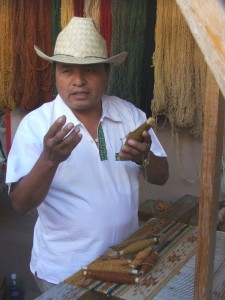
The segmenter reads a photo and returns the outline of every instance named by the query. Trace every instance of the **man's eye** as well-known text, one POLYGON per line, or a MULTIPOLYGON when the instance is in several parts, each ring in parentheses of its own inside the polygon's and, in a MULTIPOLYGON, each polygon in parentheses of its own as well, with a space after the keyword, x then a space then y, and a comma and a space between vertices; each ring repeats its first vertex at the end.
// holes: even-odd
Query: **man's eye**
POLYGON ((61 72, 65 73, 69 73, 69 69, 65 69, 61 72))

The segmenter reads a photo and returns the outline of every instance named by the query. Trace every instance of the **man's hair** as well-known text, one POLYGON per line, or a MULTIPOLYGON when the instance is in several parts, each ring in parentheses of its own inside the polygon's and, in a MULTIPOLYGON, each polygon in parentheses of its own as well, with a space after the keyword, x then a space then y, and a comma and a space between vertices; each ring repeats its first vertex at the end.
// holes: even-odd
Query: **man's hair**
POLYGON ((110 64, 108 63, 104 63, 104 65, 106 72, 110 72, 110 64))

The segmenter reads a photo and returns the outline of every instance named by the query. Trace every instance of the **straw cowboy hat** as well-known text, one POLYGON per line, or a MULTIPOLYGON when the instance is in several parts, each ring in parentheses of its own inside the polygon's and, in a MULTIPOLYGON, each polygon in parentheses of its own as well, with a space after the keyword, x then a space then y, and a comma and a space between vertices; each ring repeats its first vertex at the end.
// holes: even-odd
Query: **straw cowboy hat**
POLYGON ((53 56, 48 56, 40 49, 35 45, 34 48, 37 54, 42 58, 48 61, 53 62, 57 62, 73 64, 84 64, 107 63, 117 66, 121 64, 125 59, 127 55, 127 52, 124 52, 109 58, 107 54, 107 49, 106 42, 100 34, 96 28, 95 24, 91 18, 87 18, 73 17, 66 27, 60 32, 57 38, 54 50, 53 56))

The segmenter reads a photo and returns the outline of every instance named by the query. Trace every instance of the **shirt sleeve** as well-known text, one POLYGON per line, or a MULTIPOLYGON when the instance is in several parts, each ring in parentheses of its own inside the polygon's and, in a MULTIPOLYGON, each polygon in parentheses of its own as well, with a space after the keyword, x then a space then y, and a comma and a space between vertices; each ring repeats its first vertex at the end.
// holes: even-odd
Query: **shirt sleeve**
POLYGON ((16 182, 30 172, 35 163, 40 155, 43 146, 41 141, 43 139, 38 139, 38 135, 42 135, 40 130, 35 130, 33 125, 29 123, 29 119, 25 118, 21 122, 18 128, 14 137, 10 151, 7 160, 7 165, 6 182, 10 187, 10 183, 16 182))
MULTIPOLYGON (((148 130, 152 140, 152 143, 150 149, 156 156, 163 157, 167 157, 167 155, 157 136, 152 128, 148 130)), ((142 124, 146 121, 147 118, 145 113, 139 109, 135 108, 137 109, 133 111, 134 118, 136 121, 136 127, 140 126, 142 124)))
POLYGON ((167 157, 167 155, 161 144, 158 139, 153 129, 150 129, 149 131, 152 141, 152 143, 150 149, 156 156, 165 157, 167 157))

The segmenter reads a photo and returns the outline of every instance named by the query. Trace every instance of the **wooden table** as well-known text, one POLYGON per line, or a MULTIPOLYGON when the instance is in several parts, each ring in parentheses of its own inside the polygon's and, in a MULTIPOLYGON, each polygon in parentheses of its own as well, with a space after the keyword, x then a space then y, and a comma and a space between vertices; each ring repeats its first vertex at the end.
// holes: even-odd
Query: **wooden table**
MULTIPOLYGON (((187 300, 194 298, 194 287, 195 265, 195 254, 180 271, 180 272, 169 281, 153 299, 162 300, 169 299, 174 300, 178 299, 187 300)), ((111 296, 107 296, 101 293, 85 289, 66 283, 60 283, 47 292, 35 299, 38 300, 48 300, 52 299, 56 300, 65 299, 94 300, 102 300, 106 299, 110 300, 117 299, 124 299, 111 296)), ((197 225, 198 198, 190 195, 186 195, 175 203, 171 205, 169 209, 158 216, 159 220, 161 218, 171 220, 177 222, 192 223, 190 224, 197 225)), ((225 232, 217 232, 217 239, 218 241, 216 250, 214 271, 215 271, 213 294, 214 299, 225 299, 225 298, 221 298, 225 295, 225 253, 223 254, 225 246, 225 232)), ((136 237, 141 233, 150 221, 147 221, 140 229, 129 237, 128 240, 136 237)), ((147 298, 136 298, 139 299, 149 299, 147 298)), ((147 218, 147 209, 145 216, 147 218)))

